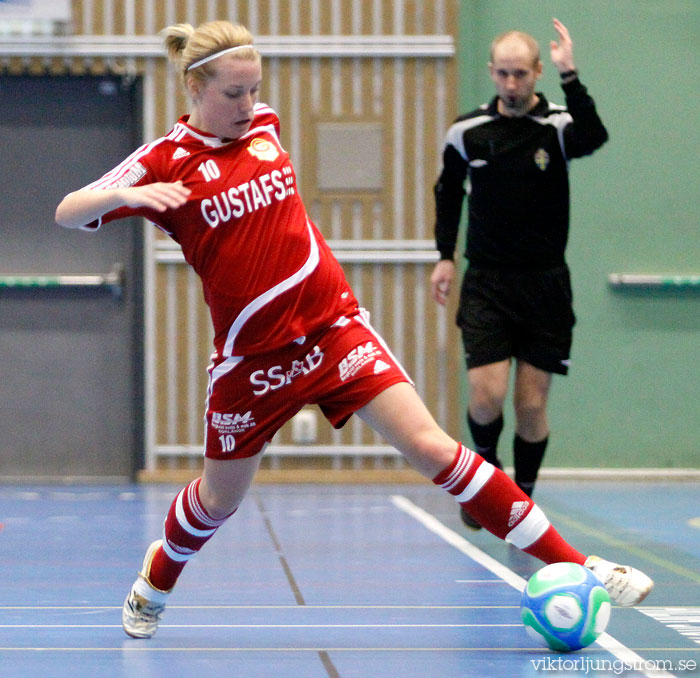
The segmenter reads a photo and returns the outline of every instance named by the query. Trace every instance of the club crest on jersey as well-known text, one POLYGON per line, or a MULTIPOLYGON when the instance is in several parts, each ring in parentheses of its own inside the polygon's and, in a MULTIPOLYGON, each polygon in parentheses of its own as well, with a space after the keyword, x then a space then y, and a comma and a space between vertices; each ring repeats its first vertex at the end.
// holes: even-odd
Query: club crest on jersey
POLYGON ((534 155, 534 159, 535 163, 540 170, 544 171, 547 169, 550 159, 550 155, 543 149, 541 148, 536 151, 534 155))
POLYGON ((274 161, 279 156, 279 152, 275 145, 269 141, 261 138, 254 138, 249 145, 247 149, 250 154, 263 161, 274 161))

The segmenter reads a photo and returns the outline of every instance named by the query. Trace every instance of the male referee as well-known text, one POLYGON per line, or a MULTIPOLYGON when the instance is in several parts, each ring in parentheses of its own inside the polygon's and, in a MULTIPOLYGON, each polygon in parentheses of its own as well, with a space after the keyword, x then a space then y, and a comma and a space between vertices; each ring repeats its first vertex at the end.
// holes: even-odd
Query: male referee
MULTIPOLYGON (((436 213, 435 237, 440 259, 431 276, 431 291, 435 300, 444 306, 456 274, 454 256, 464 195, 468 193, 468 223, 465 256, 469 263, 462 283, 457 322, 462 331, 469 386, 468 424, 477 452, 498 467, 497 446, 503 423, 503 407, 509 384, 512 360, 515 364, 513 397, 516 425, 513 445, 515 481, 528 495, 532 493, 549 438, 547 403, 553 373, 567 375, 574 321, 569 270, 564 257, 569 227, 569 193, 568 164, 571 159, 591 154, 606 142, 608 134, 575 68, 572 40, 566 27, 556 19, 552 21, 559 40, 550 42, 550 58, 560 75, 567 106, 552 105, 535 87, 543 68, 536 39, 525 33, 512 30, 493 39, 488 68, 497 93, 490 103, 459 117, 449 129, 444 144, 442 169, 435 187, 436 213)), ((479 530, 480 525, 462 510, 462 518, 466 525, 479 530)))

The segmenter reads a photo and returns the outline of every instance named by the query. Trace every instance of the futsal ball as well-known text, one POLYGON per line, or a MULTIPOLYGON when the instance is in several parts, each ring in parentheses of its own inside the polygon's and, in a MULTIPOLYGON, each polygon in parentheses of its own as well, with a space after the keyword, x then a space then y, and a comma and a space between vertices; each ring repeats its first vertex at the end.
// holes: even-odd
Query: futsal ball
POLYGON ((530 578, 521 598, 521 618, 529 635, 555 651, 568 653, 591 645, 605 630, 609 621, 611 608, 609 594, 592 571, 578 564, 562 562, 548 565, 537 571, 530 578))

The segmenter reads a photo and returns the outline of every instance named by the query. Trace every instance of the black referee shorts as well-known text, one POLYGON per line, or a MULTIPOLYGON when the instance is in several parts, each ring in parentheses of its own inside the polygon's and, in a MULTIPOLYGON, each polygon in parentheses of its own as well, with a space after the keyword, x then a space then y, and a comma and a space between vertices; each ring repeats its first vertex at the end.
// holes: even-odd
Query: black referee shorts
POLYGON ((544 371, 565 375, 568 371, 573 327, 576 321, 572 306, 573 300, 568 266, 563 266, 552 269, 528 271, 520 271, 468 268, 463 279, 456 324, 461 328, 467 367, 472 368, 512 358, 523 360, 544 371))

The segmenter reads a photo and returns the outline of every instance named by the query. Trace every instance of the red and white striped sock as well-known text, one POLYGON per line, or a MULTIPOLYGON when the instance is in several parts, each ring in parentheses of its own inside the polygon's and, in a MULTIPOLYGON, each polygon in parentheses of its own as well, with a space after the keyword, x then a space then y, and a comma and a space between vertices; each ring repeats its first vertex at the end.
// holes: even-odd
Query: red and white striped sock
POLYGON ((434 483, 448 491, 485 529, 515 546, 547 563, 566 562, 584 563, 585 556, 569 545, 549 522, 542 510, 502 471, 486 461, 479 455, 460 444, 454 460, 446 469, 433 479, 434 483))
POLYGON ((163 544, 156 552, 152 560, 148 579, 151 585, 162 591, 168 591, 173 588, 182 570, 186 564, 214 534, 217 530, 235 511, 225 518, 216 520, 209 516, 200 501, 198 488, 202 478, 197 478, 181 491, 174 500, 164 522, 163 544))

